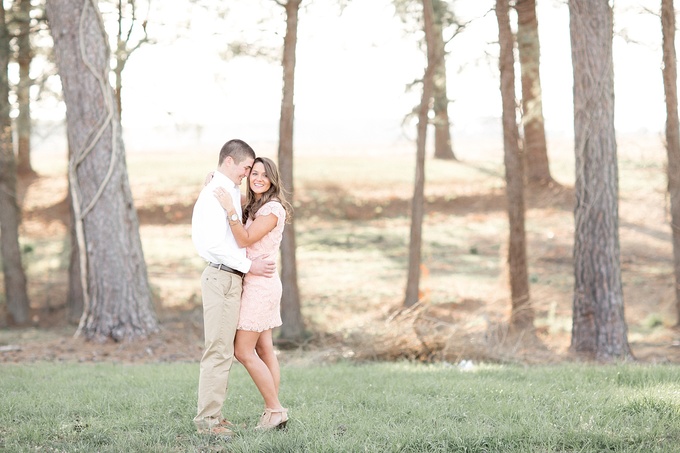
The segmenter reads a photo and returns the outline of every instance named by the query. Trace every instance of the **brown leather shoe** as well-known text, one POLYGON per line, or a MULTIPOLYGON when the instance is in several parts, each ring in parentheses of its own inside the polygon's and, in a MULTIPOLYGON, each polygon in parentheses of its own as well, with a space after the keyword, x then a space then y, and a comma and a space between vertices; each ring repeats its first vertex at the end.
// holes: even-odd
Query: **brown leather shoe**
POLYGON ((221 419, 219 423, 219 426, 226 427, 230 429, 246 428, 246 424, 244 423, 237 425, 233 423, 226 419, 221 419))
POLYGON ((207 434, 223 438, 230 438, 234 436, 234 432, 230 429, 225 426, 222 426, 220 423, 209 428, 198 429, 198 433, 203 434, 207 434))

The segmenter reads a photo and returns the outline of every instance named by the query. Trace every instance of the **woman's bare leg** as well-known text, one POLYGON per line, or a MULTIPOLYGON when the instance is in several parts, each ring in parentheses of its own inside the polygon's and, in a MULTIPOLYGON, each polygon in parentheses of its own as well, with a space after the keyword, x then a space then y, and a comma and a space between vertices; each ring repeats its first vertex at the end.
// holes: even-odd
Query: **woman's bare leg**
POLYGON ((270 329, 261 333, 255 347, 257 354, 266 365, 269 370, 273 380, 277 395, 278 396, 280 384, 280 369, 278 359, 273 347, 273 339, 272 330, 270 329))
MULTIPOLYGON (((272 374, 268 366, 258 355, 255 351, 256 346, 262 333, 241 330, 238 330, 235 339, 235 355, 238 361, 244 365, 264 399, 265 407, 271 409, 281 409, 282 407, 278 398, 278 384, 272 374)), ((269 338, 271 338, 271 330, 263 332, 269 332, 269 338)))

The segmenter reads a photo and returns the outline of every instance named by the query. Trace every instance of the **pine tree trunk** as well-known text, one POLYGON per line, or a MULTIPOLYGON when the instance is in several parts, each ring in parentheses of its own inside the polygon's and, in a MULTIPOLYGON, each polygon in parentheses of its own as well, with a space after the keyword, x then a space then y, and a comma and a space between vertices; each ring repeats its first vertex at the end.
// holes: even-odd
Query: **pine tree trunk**
POLYGON ((117 341, 130 340, 146 336, 158 330, 158 323, 153 309, 146 268, 139 235, 139 225, 128 181, 120 122, 118 118, 113 90, 108 82, 109 68, 109 49, 96 1, 66 0, 47 0, 47 12, 54 42, 55 57, 62 83, 67 111, 68 141, 72 151, 69 166, 72 203, 75 214, 76 227, 84 301, 84 308, 77 334, 93 340, 102 341, 110 338, 117 341))
MULTIPOLYGON (((294 93, 298 16, 301 0, 289 0, 285 3, 287 28, 284 40, 284 47, 282 63, 283 73, 283 93, 281 106, 278 157, 278 161, 283 182, 290 195, 289 201, 293 204, 294 196, 293 147, 294 113, 294 93)), ((281 312, 283 324, 280 329, 279 339, 286 342, 296 343, 301 341, 304 336, 304 323, 302 317, 297 275, 295 231, 294 217, 285 227, 281 247, 281 261, 282 265, 281 274, 283 289, 281 305, 281 312)))
POLYGON ((588 354, 598 360, 624 359, 632 357, 627 338, 620 264, 620 250, 618 226, 618 184, 617 151, 614 124, 614 85, 612 48, 613 26, 612 10, 607 0, 571 0, 569 4, 574 82, 575 192, 576 196, 574 253, 575 279, 571 349, 576 352, 588 354))
POLYGON ((446 69, 446 57, 445 46, 443 35, 441 13, 440 11, 444 8, 441 4, 441 0, 433 0, 433 9, 435 13, 435 19, 433 25, 433 29, 434 37, 433 41, 436 66, 434 78, 433 92, 434 128, 435 126, 434 145, 434 155, 435 159, 452 160, 456 159, 453 151, 448 110, 449 101, 447 92, 446 69))
POLYGON ((521 67, 522 103, 523 112, 522 119, 524 133, 525 159, 527 170, 527 182, 531 185, 545 186, 554 182, 550 173, 542 107, 542 94, 539 69, 540 65, 540 45, 535 0, 517 0, 515 8, 518 15, 518 31, 517 36, 521 67))
POLYGON ((423 79, 423 89, 418 114, 416 161, 416 170, 411 210, 411 219, 408 270, 404 304, 405 308, 416 304, 420 299, 420 293, 419 289, 421 268, 422 231, 422 224, 424 215, 425 153, 428 121, 429 103, 434 91, 434 76, 436 69, 436 64, 434 18, 434 12, 431 0, 422 0, 424 25, 427 47, 427 67, 423 79))
POLYGON ((17 40, 18 55, 17 60, 19 68, 19 82, 16 90, 18 113, 16 120, 17 150, 17 170, 19 175, 24 176, 36 175, 31 163, 31 133, 30 90, 33 83, 30 77, 30 65, 33 58, 30 39, 31 7, 31 0, 15 0, 15 16, 19 26, 17 40))
POLYGON ((496 0, 496 12, 499 29, 500 55, 499 65, 501 81, 501 87, 503 127, 507 206, 509 221, 509 235, 508 262, 512 309, 510 325, 514 330, 523 330, 533 328, 534 314, 530 299, 528 278, 525 223, 524 182, 523 158, 519 144, 519 134, 516 118, 514 62, 514 40, 509 21, 509 0, 496 0))
POLYGON ((668 188, 670 196, 671 226, 674 266, 675 300, 677 315, 676 325, 680 327, 680 130, 678 110, 677 75, 677 62, 675 46, 675 34, 676 26, 673 0, 662 0, 661 15, 663 38, 663 76, 667 114, 666 129, 666 140, 668 164, 668 188))
POLYGON ((29 320, 29 303, 26 287, 26 277, 23 269, 18 231, 20 220, 20 214, 17 202, 16 181, 16 174, 17 170, 13 147, 10 113, 8 69, 10 50, 9 43, 10 37, 7 29, 4 5, 0 4, 0 253, 2 258, 6 304, 10 320, 13 324, 19 325, 26 324, 29 320))

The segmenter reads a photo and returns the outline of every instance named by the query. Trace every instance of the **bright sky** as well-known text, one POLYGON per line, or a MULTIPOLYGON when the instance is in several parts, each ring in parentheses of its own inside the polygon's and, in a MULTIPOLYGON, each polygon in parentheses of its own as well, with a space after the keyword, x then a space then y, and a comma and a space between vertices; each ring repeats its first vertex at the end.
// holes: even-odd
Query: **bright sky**
MULTIPOLYGON (((227 139, 237 137, 256 142, 277 140, 281 90, 281 70, 278 64, 242 57, 226 62, 219 55, 229 41, 242 34, 282 41, 282 35, 273 35, 272 24, 264 32, 256 19, 263 10, 280 19, 278 26, 283 27, 283 11, 270 0, 249 0, 245 9, 234 9, 226 22, 218 23, 212 14, 193 14, 191 28, 183 34, 189 37, 166 45, 146 46, 133 55, 124 73, 124 121, 127 150, 189 145, 214 149, 227 139)), ((405 138, 401 120, 419 100, 418 90, 406 94, 405 85, 422 76, 425 61, 414 36, 406 36, 403 25, 394 15, 390 0, 352 1, 341 16, 327 1, 318 1, 300 14, 296 82, 295 143, 318 144, 388 144, 405 138)), ((479 19, 450 44, 447 66, 453 137, 498 136, 500 141, 500 100, 497 64, 497 26, 495 14, 484 14, 494 5, 492 0, 457 0, 460 16, 479 19)), ((640 2, 656 12, 660 2, 617 0, 615 30, 622 30, 639 44, 626 43, 621 37, 615 38, 616 122, 618 133, 661 133, 665 120, 661 71, 661 34, 659 17, 641 12, 640 2)), ((572 126, 572 78, 568 10, 564 0, 538 2, 539 31, 541 40, 541 71, 546 125, 549 134, 570 134, 572 126)), ((406 129, 412 138, 415 128, 406 129)))

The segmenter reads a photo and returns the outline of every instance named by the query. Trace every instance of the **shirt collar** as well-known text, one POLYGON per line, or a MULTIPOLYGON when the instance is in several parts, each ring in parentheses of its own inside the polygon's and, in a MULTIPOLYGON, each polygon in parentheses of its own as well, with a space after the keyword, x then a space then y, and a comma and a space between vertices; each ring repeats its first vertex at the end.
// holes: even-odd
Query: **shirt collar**
POLYGON ((212 181, 213 182, 217 185, 224 186, 230 188, 236 189, 239 188, 234 182, 225 175, 222 173, 216 170, 214 173, 212 181))

